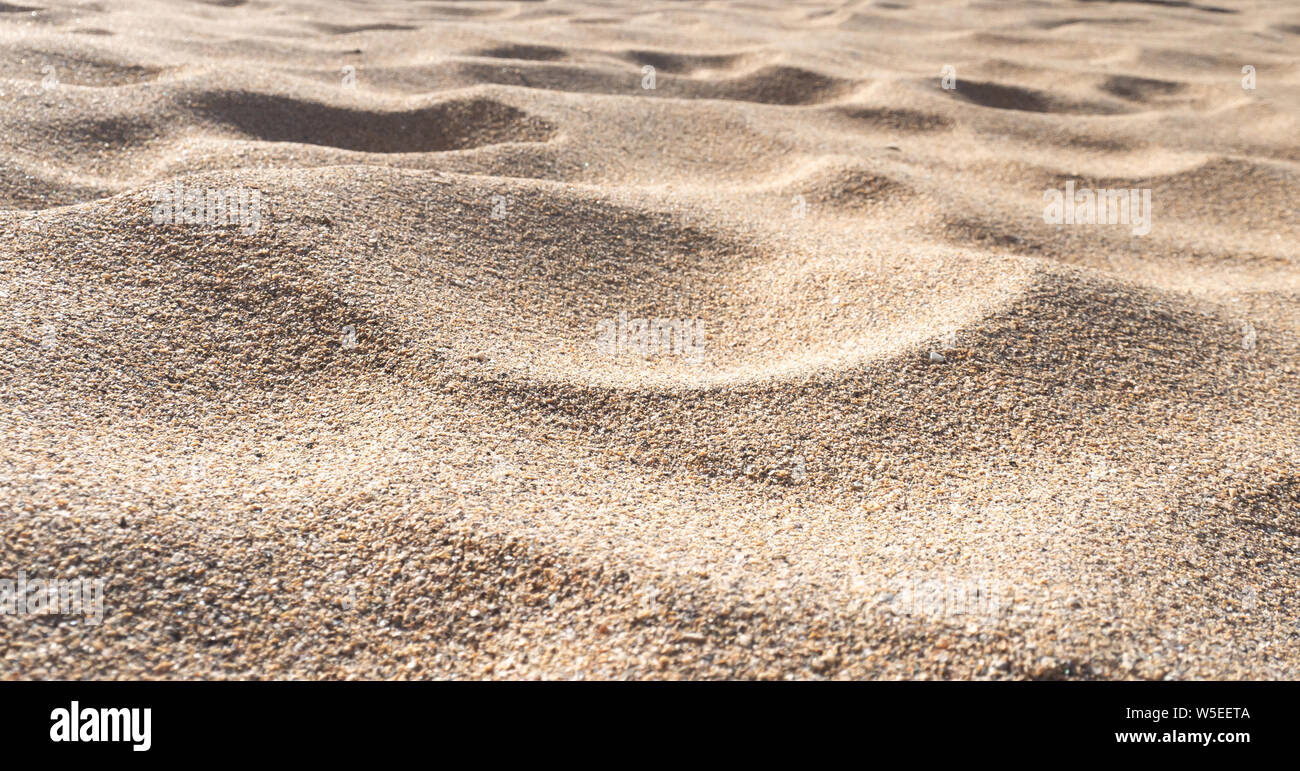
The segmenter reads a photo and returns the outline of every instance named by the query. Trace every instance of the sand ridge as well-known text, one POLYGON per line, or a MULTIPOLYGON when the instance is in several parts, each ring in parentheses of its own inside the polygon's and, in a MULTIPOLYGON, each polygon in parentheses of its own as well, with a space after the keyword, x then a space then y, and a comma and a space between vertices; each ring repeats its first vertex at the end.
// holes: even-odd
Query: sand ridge
POLYGON ((1299 198, 1300 16, 1284 2, 853 2, 846 3, 330 2, 40 2, 0 5, 0 319, 0 576, 106 578, 104 622, 0 614, 0 674, 8 678, 1296 678, 1300 348, 1299 198), (1044 190, 1150 190, 1150 230, 1044 222, 1044 190))

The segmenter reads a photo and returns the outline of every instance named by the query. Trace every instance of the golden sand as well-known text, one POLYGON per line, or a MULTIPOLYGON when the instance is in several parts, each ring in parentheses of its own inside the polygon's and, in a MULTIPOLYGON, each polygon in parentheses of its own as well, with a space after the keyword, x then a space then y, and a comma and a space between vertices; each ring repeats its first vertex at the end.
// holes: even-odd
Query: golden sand
POLYGON ((0 676, 11 678, 1300 678, 1300 380, 1300 13, 1291 2, 584 2, 23 2, 0 4, 0 528, 0 577, 104 579, 102 624, 76 614, 0 614, 0 676), (1045 200, 1064 190, 1150 192, 1149 225, 1045 222, 1045 200))

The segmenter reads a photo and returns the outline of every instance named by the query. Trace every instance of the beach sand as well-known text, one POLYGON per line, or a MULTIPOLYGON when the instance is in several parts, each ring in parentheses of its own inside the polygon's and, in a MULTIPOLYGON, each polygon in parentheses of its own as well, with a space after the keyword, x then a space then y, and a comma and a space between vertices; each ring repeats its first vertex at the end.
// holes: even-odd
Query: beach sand
POLYGON ((1300 677, 1300 142, 1300 9, 1288 2, 594 2, 199 2, 0 2, 0 578, 102 580, 102 612, 0 614, 0 678, 793 678, 1192 679, 1300 677), (1128 223, 1049 222, 1051 190, 1129 191, 1128 223))

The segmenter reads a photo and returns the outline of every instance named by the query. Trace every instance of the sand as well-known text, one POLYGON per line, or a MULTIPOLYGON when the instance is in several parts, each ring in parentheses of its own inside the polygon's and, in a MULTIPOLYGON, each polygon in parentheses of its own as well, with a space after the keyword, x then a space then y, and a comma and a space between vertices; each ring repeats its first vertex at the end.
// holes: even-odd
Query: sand
POLYGON ((1300 677, 1300 253, 1300 13, 1291 2, 588 2, 198 2, 25 0, 0 5, 0 431, 0 578, 104 580, 102 624, 79 613, 0 614, 0 678, 786 678, 1192 679, 1300 677), (1149 227, 1045 222, 1045 192, 1084 189, 1150 191, 1149 227), (225 202, 227 210, 167 211, 177 186, 225 202))

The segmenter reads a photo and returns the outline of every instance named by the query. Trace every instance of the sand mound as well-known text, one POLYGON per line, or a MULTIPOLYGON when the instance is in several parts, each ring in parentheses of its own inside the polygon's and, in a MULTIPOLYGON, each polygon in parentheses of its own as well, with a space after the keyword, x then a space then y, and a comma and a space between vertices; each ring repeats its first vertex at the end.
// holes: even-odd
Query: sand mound
POLYGON ((190 103, 200 116, 252 140, 312 144, 362 152, 384 153, 433 152, 463 149, 509 141, 544 141, 554 128, 509 106, 487 99, 455 100, 416 110, 398 112, 353 110, 292 99, 245 92, 204 93, 190 103))

